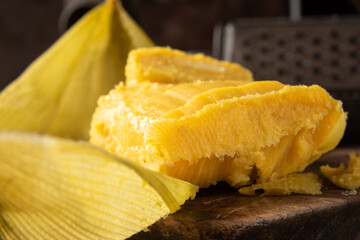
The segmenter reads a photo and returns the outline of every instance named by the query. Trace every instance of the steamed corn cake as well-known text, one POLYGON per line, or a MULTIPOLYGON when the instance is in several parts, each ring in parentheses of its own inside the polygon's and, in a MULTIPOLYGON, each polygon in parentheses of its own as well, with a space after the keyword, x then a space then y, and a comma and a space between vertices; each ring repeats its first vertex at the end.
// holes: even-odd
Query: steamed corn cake
POLYGON ((220 61, 202 54, 187 54, 179 50, 175 50, 168 47, 153 47, 149 48, 140 48, 130 52, 127 61, 125 69, 126 83, 128 85, 146 81, 153 82, 170 83, 193 82, 197 80, 205 81, 214 80, 234 80, 251 81, 253 80, 252 73, 247 69, 236 63, 231 63, 224 61, 220 61))
POLYGON ((296 172, 300 172, 324 153, 334 148, 342 137, 346 123, 346 115, 343 111, 341 102, 334 99, 320 86, 288 86, 275 81, 244 82, 238 81, 198 81, 190 83, 166 84, 146 82, 125 86, 120 84, 106 96, 99 98, 97 109, 93 116, 90 133, 92 143, 100 146, 117 155, 131 159, 146 167, 192 183, 202 187, 206 187, 219 181, 226 181, 234 186, 242 186, 255 182, 260 183, 283 177, 296 172))

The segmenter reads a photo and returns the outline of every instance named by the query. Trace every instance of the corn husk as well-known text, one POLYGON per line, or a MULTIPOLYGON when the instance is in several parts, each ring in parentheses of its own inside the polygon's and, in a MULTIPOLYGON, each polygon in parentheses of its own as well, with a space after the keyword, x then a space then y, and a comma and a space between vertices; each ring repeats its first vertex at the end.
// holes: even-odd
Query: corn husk
POLYGON ((76 139, 88 139, 91 116, 95 108, 98 97, 106 93, 117 83, 124 80, 124 67, 128 53, 131 49, 154 45, 151 41, 129 16, 118 2, 114 0, 109 0, 92 10, 81 19, 49 49, 29 66, 20 77, 5 89, 0 95, 0 130, 35 132, 76 139))
POLYGON ((22 133, 0 133, 0 150, 1 154, 0 163, 0 239, 124 239, 141 230, 170 213, 174 212, 190 197, 194 197, 197 190, 196 186, 170 177, 165 175, 147 170, 129 161, 109 154, 102 150, 84 142, 80 143, 69 140, 22 133))

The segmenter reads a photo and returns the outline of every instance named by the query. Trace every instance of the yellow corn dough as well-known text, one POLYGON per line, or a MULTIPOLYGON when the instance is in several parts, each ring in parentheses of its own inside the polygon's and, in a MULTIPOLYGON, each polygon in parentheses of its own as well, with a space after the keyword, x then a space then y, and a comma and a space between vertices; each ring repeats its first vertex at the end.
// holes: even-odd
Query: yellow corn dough
POLYGON ((129 54, 125 70, 126 80, 127 85, 134 84, 145 81, 167 83, 193 82, 197 80, 207 81, 212 80, 232 80, 253 81, 252 73, 247 69, 238 64, 220 61, 202 54, 198 54, 190 55, 178 50, 174 50, 170 48, 158 47, 152 47, 150 48, 141 48, 131 51, 129 54))
POLYGON ((100 98, 96 112, 93 116, 90 133, 91 142, 117 155, 126 157, 149 168, 192 183, 204 188, 223 180, 234 186, 242 186, 250 184, 255 179, 259 183, 286 176, 295 172, 300 172, 324 153, 334 148, 342 137, 346 124, 346 115, 343 111, 341 102, 333 99, 325 90, 318 86, 287 86, 275 81, 262 81, 249 83, 238 81, 210 81, 176 84, 163 84, 146 82, 129 86, 119 85, 106 96, 100 98))

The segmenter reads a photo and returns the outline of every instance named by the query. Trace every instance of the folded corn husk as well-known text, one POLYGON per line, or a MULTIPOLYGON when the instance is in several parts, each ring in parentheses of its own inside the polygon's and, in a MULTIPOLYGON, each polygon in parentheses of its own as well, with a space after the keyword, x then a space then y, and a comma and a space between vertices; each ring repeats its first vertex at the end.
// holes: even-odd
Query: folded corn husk
POLYGON ((189 197, 194 197, 197 190, 196 186, 161 174, 147 170, 127 160, 113 156, 85 142, 80 143, 69 140, 20 133, 0 133, 0 150, 1 154, 0 163, 0 239, 124 239, 145 228, 162 217, 177 210, 189 197))
POLYGON ((151 41, 129 16, 116 0, 109 0, 92 10, 77 23, 48 50, 27 68, 23 74, 0 94, 0 130, 21 131, 33 132, 77 139, 88 139, 88 133, 92 114, 96 106, 96 102, 99 96, 106 93, 117 83, 124 80, 124 67, 128 53, 131 49, 154 45, 151 41))

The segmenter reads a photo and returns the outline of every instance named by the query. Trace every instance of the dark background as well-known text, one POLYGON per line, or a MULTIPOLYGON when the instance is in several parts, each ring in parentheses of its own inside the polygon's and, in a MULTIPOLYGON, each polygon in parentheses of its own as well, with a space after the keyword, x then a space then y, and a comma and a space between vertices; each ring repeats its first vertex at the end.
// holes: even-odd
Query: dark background
MULTIPOLYGON (((213 30, 216 23, 229 21, 236 18, 267 17, 276 17, 281 16, 285 17, 289 15, 289 0, 283 0, 155 0, 127 0, 122 3, 128 11, 141 25, 157 45, 168 45, 174 48, 191 51, 201 51, 211 55, 212 46, 213 30)), ((0 0, 0 90, 16 78, 31 62, 51 45, 61 34, 59 27, 59 18, 67 1, 55 0, 0 0)), ((322 0, 302 0, 303 15, 356 14, 359 1, 355 0, 334 0, 330 1, 322 0)), ((89 8, 84 8, 73 15, 69 21, 70 25, 89 8)))

